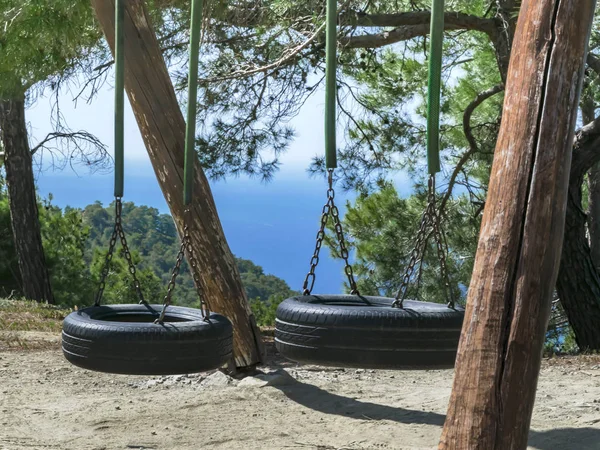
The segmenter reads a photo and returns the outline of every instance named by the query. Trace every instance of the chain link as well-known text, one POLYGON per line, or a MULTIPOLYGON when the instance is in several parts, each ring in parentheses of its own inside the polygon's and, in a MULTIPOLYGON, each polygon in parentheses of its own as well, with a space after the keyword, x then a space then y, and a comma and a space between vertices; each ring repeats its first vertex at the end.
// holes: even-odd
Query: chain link
POLYGON ((147 304, 144 298, 140 283, 137 277, 136 268, 131 255, 122 226, 122 201, 121 197, 115 197, 115 223, 109 244, 109 249, 107 253, 101 275, 99 287, 94 306, 99 306, 105 289, 106 281, 110 268, 110 264, 113 258, 116 245, 117 238, 119 238, 122 245, 123 251, 128 264, 129 271, 132 276, 137 295, 140 300, 139 304, 147 304))
POLYGON ((121 219, 122 217, 122 204, 121 199, 117 199, 117 206, 116 223, 118 227, 118 232, 120 240, 123 250, 125 258, 128 264, 129 271, 132 276, 137 295, 140 301, 138 302, 141 304, 148 304, 144 298, 140 283, 137 276, 136 268, 131 255, 123 228, 121 219))
POLYGON ((436 205, 435 175, 430 175, 428 182, 428 197, 427 206, 422 217, 415 245, 410 253, 409 262, 403 275, 400 288, 396 296, 392 306, 402 308, 408 292, 408 287, 413 276, 416 264, 420 261, 419 268, 417 277, 420 283, 422 272, 424 256, 429 238, 433 235, 436 245, 438 259, 440 263, 440 273, 449 307, 454 309, 455 303, 448 273, 446 256, 447 252, 447 244, 443 232, 440 215, 437 210, 436 205))
POLYGON ((328 169, 328 179, 327 202, 324 206, 322 212, 320 228, 317 233, 315 250, 310 262, 310 269, 304 280, 303 287, 303 295, 310 295, 314 286, 316 279, 315 271, 319 261, 319 256, 325 236, 326 227, 330 216, 332 216, 334 224, 334 228, 340 249, 340 255, 345 262, 345 266, 344 270, 347 277, 352 295, 360 295, 354 277, 353 269, 349 261, 349 252, 346 246, 343 229, 339 215, 339 211, 335 203, 335 192, 333 186, 333 169, 328 169))
POLYGON ((176 258, 176 262, 171 274, 171 278, 167 287, 167 292, 164 298, 163 304, 163 308, 159 317, 154 323, 163 323, 167 307, 171 305, 171 301, 176 282, 176 279, 179 274, 185 256, 186 250, 190 266, 190 271, 192 275, 201 306, 201 313, 203 318, 207 320, 209 316, 209 307, 202 290, 197 268, 198 266, 194 253, 188 226, 188 216, 191 214, 189 209, 184 210, 184 234, 180 248, 176 258))
POLYGON ((438 259, 440 263, 440 273, 443 284, 444 283, 447 302, 448 307, 453 309, 455 306, 454 296, 450 282, 449 275, 447 268, 447 262, 446 257, 448 250, 446 241, 441 228, 441 223, 439 215, 436 213, 433 223, 433 230, 436 243, 438 259))
POLYGON ((106 281, 110 268, 110 264, 112 260, 118 234, 118 228, 117 223, 115 223, 112 235, 109 244, 109 249, 106 255, 104 265, 102 269, 100 281, 98 290, 94 304, 94 306, 100 306, 101 300, 105 289, 106 281))

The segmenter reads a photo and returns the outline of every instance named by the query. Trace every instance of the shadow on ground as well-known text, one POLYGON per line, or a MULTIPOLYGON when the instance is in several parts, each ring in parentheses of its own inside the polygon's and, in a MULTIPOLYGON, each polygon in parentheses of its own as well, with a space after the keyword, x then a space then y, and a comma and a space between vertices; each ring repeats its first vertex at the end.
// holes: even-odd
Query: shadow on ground
MULTIPOLYGON (((363 420, 387 420, 405 424, 433 425, 442 427, 445 419, 445 415, 434 412, 419 411, 366 402, 331 393, 316 386, 294 380, 281 386, 273 386, 280 390, 289 399, 305 407, 322 413, 363 420)), ((564 428, 541 431, 531 430, 529 434, 529 446, 537 450, 600 450, 600 428, 564 428)))

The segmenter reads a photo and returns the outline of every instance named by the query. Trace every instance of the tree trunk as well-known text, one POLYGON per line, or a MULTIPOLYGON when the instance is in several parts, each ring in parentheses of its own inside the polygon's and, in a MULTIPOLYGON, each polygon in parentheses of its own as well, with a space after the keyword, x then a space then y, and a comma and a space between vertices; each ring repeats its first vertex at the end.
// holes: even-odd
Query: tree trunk
POLYGON ((582 174, 570 179, 564 242, 556 288, 562 305, 575 335, 576 341, 581 350, 600 349, 600 277, 593 261, 585 231, 586 216, 581 206, 581 187, 583 180, 582 174))
MULTIPOLYGON (((589 210, 588 224, 589 232, 589 238, 591 253, 591 257, 594 263, 596 270, 600 270, 600 165, 595 165, 588 173, 588 182, 589 202, 588 200, 589 210)), ((585 236, 585 227, 583 230, 583 236, 585 236)), ((600 328, 600 322, 596 325, 600 328)))
MULTIPOLYGON (((183 194, 183 175, 185 124, 170 77, 146 9, 143 0, 127 0, 124 25, 125 41, 125 87, 158 180, 174 219, 181 233, 184 217, 183 194)), ((199 266, 190 270, 197 272, 206 300, 212 309, 227 316, 234 325, 234 354, 237 367, 242 368, 259 364, 262 356, 262 346, 260 334, 250 309, 235 261, 225 238, 208 181, 198 161, 195 166, 194 194, 189 225, 192 243, 199 266)), ((114 50, 114 0, 92 0, 92 4, 110 47, 114 50)))
MULTIPOLYGON (((589 240, 591 252, 591 256, 596 270, 600 270, 600 164, 596 164, 588 171, 588 206, 589 210, 587 223, 589 232, 589 240)), ((591 123, 595 118, 595 102, 592 95, 587 95, 582 101, 582 107, 581 107, 583 123, 586 124, 591 123)), ((585 228, 583 228, 583 236, 585 236, 585 228)), ((596 326, 600 329, 600 321, 596 326)), ((581 194, 579 198, 581 201, 581 194)))
POLYGON ((455 376, 448 412, 439 447, 443 449, 496 450, 525 449, 534 401, 543 348, 562 245, 574 130, 583 76, 583 66, 595 5, 592 0, 523 0, 508 73, 502 123, 497 144, 471 284, 469 291, 464 325, 458 352, 455 376))
MULTIPOLYGON (((578 148, 579 142, 576 142, 571 170, 564 241, 560 268, 557 281, 557 291, 578 345, 581 350, 600 350, 600 274, 598 270, 600 259, 594 256, 594 250, 600 251, 600 189, 600 172, 597 166, 600 156, 600 147, 594 139, 583 143, 584 148, 578 148), (589 167, 593 167, 589 172, 589 217, 584 213, 582 203, 582 188, 585 172, 589 167), (586 235, 586 219, 589 230, 590 240, 586 235)), ((595 107, 593 98, 589 97, 582 101, 582 113, 584 124, 591 123, 594 119, 595 107)))
POLYGON ((22 293, 25 298, 41 302, 54 303, 49 277, 43 250, 31 155, 28 142, 25 114, 24 99, 17 100, 0 100, 0 133, 5 155, 6 184, 8 192, 14 243, 19 265, 22 293))

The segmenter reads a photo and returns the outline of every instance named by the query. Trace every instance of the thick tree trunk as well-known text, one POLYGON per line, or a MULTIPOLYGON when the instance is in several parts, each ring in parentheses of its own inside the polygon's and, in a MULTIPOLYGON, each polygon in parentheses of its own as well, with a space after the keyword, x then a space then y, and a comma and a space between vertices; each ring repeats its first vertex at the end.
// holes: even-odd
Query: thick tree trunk
POLYGON ((581 175, 571 179, 569 185, 569 195, 568 199, 564 241, 561 259, 561 264, 556 286, 560 300, 575 335, 578 346, 583 350, 600 349, 600 277, 593 261, 585 231, 586 216, 581 206, 581 187, 583 179, 581 175))
MULTIPOLYGON (((596 270, 600 270, 600 165, 596 165, 588 172, 589 212, 588 223, 591 254, 596 270)), ((600 322, 597 327, 600 328, 600 322)), ((584 231, 584 237, 585 235, 585 228, 584 231)))
POLYGON ((523 0, 508 73, 502 125, 498 139, 469 294, 463 332, 459 346, 453 390, 439 449, 497 450, 525 449, 535 396, 542 351, 559 264, 563 235, 574 130, 583 75, 583 62, 596 1, 586 0, 523 0))
MULTIPOLYGON (((148 15, 143 0, 127 0, 124 25, 125 41, 125 87, 159 183, 180 232, 183 228, 184 209, 183 204, 183 172, 185 124, 168 71, 148 15)), ((260 334, 250 309, 235 261, 225 238, 208 181, 198 161, 196 161, 194 195, 189 224, 192 243, 199 265, 195 269, 200 280, 202 289, 211 309, 226 315, 234 325, 234 354, 237 367, 242 368, 255 365, 261 361, 262 349, 260 334)), ((109 44, 114 52, 114 0, 92 0, 92 4, 109 44)))
POLYGON ((43 250, 39 220, 31 153, 29 148, 25 118, 24 99, 16 100, 0 100, 0 131, 5 160, 6 180, 8 191, 11 219, 11 223, 20 272, 22 293, 26 298, 40 302, 54 303, 49 277, 43 250))
MULTIPOLYGON (((591 252, 591 257, 594 263, 596 270, 600 270, 600 164, 596 163, 588 172, 588 219, 587 223, 589 232, 589 240, 591 252)), ((595 119, 595 102, 592 95, 588 95, 582 101, 582 117, 584 125, 590 123, 595 119)), ((583 236, 585 236, 585 227, 583 229, 583 236)), ((597 326, 600 330, 600 321, 597 326)))
MULTIPOLYGON (((571 170, 564 241, 560 268, 557 281, 557 292, 574 333, 577 344, 583 350, 600 350, 600 275, 598 271, 600 260, 594 253, 600 251, 600 182, 600 171, 597 165, 600 158, 600 149, 595 139, 582 144, 584 148, 578 148, 580 143, 576 142, 571 170), (592 166, 588 173, 589 187, 589 213, 587 217, 583 210, 582 199, 582 187, 585 171, 592 166), (590 237, 589 242, 586 233, 586 219, 590 237)), ((595 106, 593 98, 589 97, 582 101, 582 115, 585 125, 594 121, 595 106)))

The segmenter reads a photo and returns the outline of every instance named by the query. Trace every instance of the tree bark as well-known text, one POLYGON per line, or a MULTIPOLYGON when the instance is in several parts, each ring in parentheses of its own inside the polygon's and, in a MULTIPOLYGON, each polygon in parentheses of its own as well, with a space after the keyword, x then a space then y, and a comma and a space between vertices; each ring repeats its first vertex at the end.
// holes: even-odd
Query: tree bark
MULTIPOLYGON (((596 164, 588 171, 588 220, 589 240, 592 259, 596 270, 600 270, 600 165, 596 164)), ((595 119, 595 102, 592 95, 587 95, 582 102, 582 117, 584 125, 590 123, 595 119)), ((585 236, 585 227, 582 234, 585 236)), ((588 54, 588 65, 590 59, 588 54)))
MULTIPOLYGON (((556 286, 559 298, 575 335, 576 341, 581 350, 591 350, 600 349, 600 276, 594 263, 585 231, 587 217, 581 206, 581 188, 583 181, 583 175, 571 174, 569 188, 564 241, 559 272, 556 286)), ((600 145, 597 152, 600 153, 600 145)))
POLYGON ((443 449, 496 450, 525 449, 541 361, 542 351, 561 254, 574 131, 583 76, 583 66, 595 5, 593 0, 523 0, 508 73, 502 123, 496 148, 478 248, 468 298, 464 325, 458 352, 455 376, 448 412, 439 447, 443 449))
MULTIPOLYGON (((588 173, 589 217, 588 222, 590 247, 591 249, 591 256, 596 270, 600 270, 600 165, 595 165, 588 173)), ((600 329, 600 322, 598 322, 599 327, 600 329)))
MULTIPOLYGON (((561 262, 556 288, 562 305, 580 350, 600 350, 600 285, 599 260, 594 257, 594 248, 598 251, 600 246, 599 213, 600 205, 599 172, 596 167, 600 160, 600 131, 595 131, 591 136, 580 137, 575 141, 569 186, 565 232, 561 262), (591 166, 589 173, 589 216, 584 213, 582 203, 582 187, 584 175, 591 166), (586 233, 586 219, 590 236, 589 242, 586 233)), ((582 101, 582 115, 585 124, 593 123, 595 108, 593 98, 589 97, 582 101)))
MULTIPOLYGON (((185 122, 164 60, 143 0, 127 0, 124 25, 125 41, 125 87, 158 180, 180 234, 184 225, 183 179, 185 122)), ((211 309, 225 315, 232 321, 234 328, 234 354, 236 366, 240 368, 250 367, 260 363, 262 356, 262 346, 260 334, 250 309, 234 258, 226 241, 208 181, 198 161, 196 161, 193 199, 189 225, 192 244, 199 266, 190 270, 196 272, 200 280, 201 288, 211 309)), ((114 51, 114 0, 92 0, 92 4, 110 47, 114 51)))
POLYGON ((11 224, 20 273, 20 281, 22 294, 25 298, 41 302, 54 303, 48 270, 46 265, 41 235, 31 153, 29 147, 25 116, 24 98, 22 99, 0 100, 0 131, 4 155, 6 178, 11 218, 11 224))

